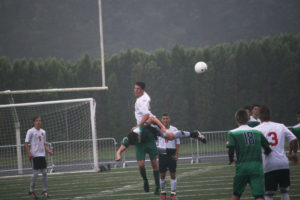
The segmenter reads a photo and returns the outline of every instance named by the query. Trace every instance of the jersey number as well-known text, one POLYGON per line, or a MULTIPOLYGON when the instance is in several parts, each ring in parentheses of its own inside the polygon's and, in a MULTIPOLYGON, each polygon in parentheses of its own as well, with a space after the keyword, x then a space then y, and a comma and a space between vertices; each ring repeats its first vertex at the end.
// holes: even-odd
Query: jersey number
POLYGON ((269 142, 271 146, 276 146, 278 144, 278 140, 276 132, 269 132, 268 135, 269 138, 270 136, 272 141, 270 142, 269 142))
POLYGON ((245 132, 244 135, 244 137, 246 145, 254 145, 255 143, 254 135, 253 132, 245 132))

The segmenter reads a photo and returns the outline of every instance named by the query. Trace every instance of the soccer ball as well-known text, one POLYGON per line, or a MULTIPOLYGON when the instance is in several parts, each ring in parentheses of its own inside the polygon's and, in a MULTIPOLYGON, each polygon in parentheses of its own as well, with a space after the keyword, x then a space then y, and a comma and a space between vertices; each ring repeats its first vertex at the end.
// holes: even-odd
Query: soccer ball
POLYGON ((195 72, 199 74, 203 73, 207 71, 207 64, 205 62, 201 61, 199 63, 198 61, 195 65, 195 72))

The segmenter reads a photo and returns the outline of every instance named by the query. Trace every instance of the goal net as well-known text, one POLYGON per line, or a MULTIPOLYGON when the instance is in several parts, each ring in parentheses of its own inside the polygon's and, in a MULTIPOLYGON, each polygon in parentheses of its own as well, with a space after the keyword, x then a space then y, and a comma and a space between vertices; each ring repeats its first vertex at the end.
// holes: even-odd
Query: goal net
POLYGON ((97 141, 95 123, 95 109, 96 105, 94 99, 88 98, 86 99, 78 99, 28 103, 0 105, 0 131, 1 135, 0 146, 0 176, 7 175, 31 173, 31 164, 28 158, 24 143, 27 130, 33 127, 33 117, 38 116, 43 116, 42 128, 46 131, 47 146, 54 151, 53 156, 46 155, 49 171, 55 171, 93 170, 98 171, 98 156, 97 141))

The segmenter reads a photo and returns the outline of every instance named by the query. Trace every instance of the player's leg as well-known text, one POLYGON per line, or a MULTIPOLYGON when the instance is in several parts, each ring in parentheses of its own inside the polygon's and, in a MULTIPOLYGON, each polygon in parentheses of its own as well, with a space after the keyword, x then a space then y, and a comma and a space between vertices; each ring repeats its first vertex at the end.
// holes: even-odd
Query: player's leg
POLYGON ((269 172, 268 172, 264 174, 265 184, 265 200, 273 200, 273 197, 276 192, 278 188, 278 172, 276 172, 277 170, 269 172))
POLYGON ((289 169, 282 169, 284 170, 279 170, 279 184, 281 195, 281 200, 290 200, 290 198, 288 194, 288 193, 290 186, 290 174, 289 169))
POLYGON ((147 143, 148 150, 150 159, 151 160, 151 164, 153 169, 153 174, 155 182, 155 191, 154 193, 159 196, 160 186, 159 169, 157 161, 158 152, 157 147, 155 142, 154 141, 152 142, 147 143))
POLYGON ((34 199, 38 199, 38 197, 34 191, 37 178, 40 170, 37 168, 39 167, 38 160, 37 158, 33 158, 31 159, 30 159, 33 169, 33 173, 31 179, 30 185, 30 189, 28 194, 34 198, 34 199))
POLYGON ((41 169, 42 175, 42 180, 43 190, 42 195, 47 198, 48 197, 49 197, 47 190, 47 181, 48 183, 47 174, 47 165, 45 157, 40 157, 40 162, 41 166, 39 166, 43 169, 41 169))
POLYGON ((261 170, 261 174, 257 174, 250 176, 250 185, 253 197, 257 200, 264 200, 264 176, 262 171, 261 170))
POLYGON ((176 131, 172 133, 172 132, 163 133, 163 137, 169 140, 173 140, 177 138, 180 138, 191 137, 195 139, 197 139, 202 142, 205 143, 206 143, 206 141, 205 136, 201 134, 198 130, 192 132, 186 131, 176 131))
POLYGON ((165 154, 159 154, 159 165, 160 177, 160 181, 161 193, 160 200, 165 200, 166 198, 166 183, 165 178, 168 164, 167 155, 165 154))
POLYGON ((149 192, 149 185, 146 173, 145 164, 145 154, 146 154, 145 150, 141 144, 136 144, 138 145, 135 145, 136 154, 136 158, 138 162, 140 174, 144 182, 144 190, 145 192, 149 192))
POLYGON ((248 176, 240 175, 236 174, 234 178, 233 189, 233 191, 232 200, 239 200, 248 182, 248 176))

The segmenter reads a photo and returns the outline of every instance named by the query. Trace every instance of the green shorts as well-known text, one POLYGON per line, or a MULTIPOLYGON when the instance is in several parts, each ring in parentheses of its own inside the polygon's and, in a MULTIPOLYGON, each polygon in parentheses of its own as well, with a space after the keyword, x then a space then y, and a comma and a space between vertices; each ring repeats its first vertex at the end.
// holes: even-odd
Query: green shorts
POLYGON ((233 190, 233 194, 237 196, 241 196, 247 184, 249 183, 251 188, 252 194, 254 197, 263 196, 264 194, 264 175, 262 174, 255 174, 251 175, 236 175, 234 178, 233 190))
POLYGON ((146 142, 148 143, 144 143, 136 144, 135 147, 136 153, 136 157, 137 161, 145 160, 145 156, 147 152, 148 153, 151 161, 157 157, 158 153, 157 147, 155 142, 146 142))

